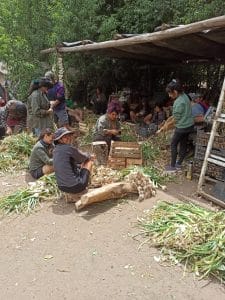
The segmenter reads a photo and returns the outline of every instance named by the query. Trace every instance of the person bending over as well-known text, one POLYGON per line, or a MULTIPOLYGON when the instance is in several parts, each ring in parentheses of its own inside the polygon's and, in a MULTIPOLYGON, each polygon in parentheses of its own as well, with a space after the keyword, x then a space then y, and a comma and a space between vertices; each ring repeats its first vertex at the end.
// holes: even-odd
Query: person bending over
POLYGON ((29 165, 29 171, 31 175, 34 179, 37 179, 47 174, 54 172, 53 163, 52 153, 53 147, 53 140, 54 136, 53 131, 49 128, 47 128, 42 130, 38 140, 37 142, 34 146, 31 152, 30 160, 29 165))
POLYGON ((72 141, 74 132, 69 130, 64 127, 62 127, 56 130, 54 139, 55 147, 53 154, 53 164, 55 172, 57 184, 59 189, 64 192, 77 194, 85 190, 88 185, 90 174, 92 167, 94 157, 88 154, 83 153, 73 146, 72 145, 72 141))

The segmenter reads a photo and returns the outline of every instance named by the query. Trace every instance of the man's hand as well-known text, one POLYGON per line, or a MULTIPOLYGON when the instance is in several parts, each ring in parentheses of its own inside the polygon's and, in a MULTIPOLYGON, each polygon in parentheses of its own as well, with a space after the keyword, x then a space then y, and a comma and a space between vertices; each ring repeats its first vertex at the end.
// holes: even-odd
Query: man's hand
POLYGON ((6 135, 12 135, 13 132, 12 131, 11 127, 7 127, 6 131, 6 135))
POLYGON ((158 129, 155 134, 157 135, 161 133, 163 131, 160 129, 158 129))
POLYGON ((47 114, 52 114, 53 113, 53 109, 51 108, 50 107, 47 111, 47 114))

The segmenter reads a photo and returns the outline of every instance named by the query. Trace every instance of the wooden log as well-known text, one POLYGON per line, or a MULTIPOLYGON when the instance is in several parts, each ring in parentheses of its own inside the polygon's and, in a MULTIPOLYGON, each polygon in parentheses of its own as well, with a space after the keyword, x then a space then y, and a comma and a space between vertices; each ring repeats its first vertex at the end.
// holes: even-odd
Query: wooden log
POLYGON ((108 184, 104 186, 93 190, 82 196, 81 197, 75 204, 76 211, 77 210, 79 210, 86 206, 91 205, 89 204, 100 202, 111 199, 117 199, 123 197, 128 194, 131 193, 138 193, 137 189, 136 188, 133 184, 126 182, 116 182, 118 183, 114 183, 108 184))

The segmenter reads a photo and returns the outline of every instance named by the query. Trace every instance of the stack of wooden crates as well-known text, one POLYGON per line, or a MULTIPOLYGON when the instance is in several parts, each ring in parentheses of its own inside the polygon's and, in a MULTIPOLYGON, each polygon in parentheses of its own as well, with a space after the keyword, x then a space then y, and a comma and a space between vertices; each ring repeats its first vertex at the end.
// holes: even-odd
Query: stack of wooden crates
POLYGON ((112 141, 109 155, 108 160, 108 166, 114 169, 122 169, 130 166, 137 165, 142 165, 143 161, 142 160, 142 155, 141 146, 139 143, 133 142, 128 142, 112 141))
MULTIPOLYGON (((210 135, 210 132, 205 132, 201 130, 200 129, 197 133, 194 161, 194 172, 200 174, 204 159, 206 150, 210 135)), ((221 136, 217 135, 219 136, 215 136, 213 146, 210 154, 214 154, 223 157, 225 157, 225 136, 221 136)), ((224 168, 220 166, 213 164, 209 162, 207 168, 206 175, 217 180, 223 180, 223 172, 224 168)))

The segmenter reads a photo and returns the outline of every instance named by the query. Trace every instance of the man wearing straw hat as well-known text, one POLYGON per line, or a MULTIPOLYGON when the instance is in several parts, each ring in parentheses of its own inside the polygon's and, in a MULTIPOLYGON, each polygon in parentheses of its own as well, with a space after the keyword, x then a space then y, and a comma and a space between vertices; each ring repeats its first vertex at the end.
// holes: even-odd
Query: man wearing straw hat
POLYGON ((54 139, 55 147, 53 154, 53 164, 55 172, 56 178, 57 183, 60 190, 67 193, 77 194, 85 190, 88 185, 90 174, 92 168, 93 162, 94 157, 88 154, 83 153, 73 146, 72 145, 72 140, 75 133, 74 131, 71 131, 64 127, 62 127, 56 130, 54 139))

